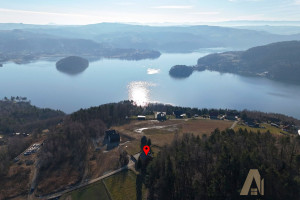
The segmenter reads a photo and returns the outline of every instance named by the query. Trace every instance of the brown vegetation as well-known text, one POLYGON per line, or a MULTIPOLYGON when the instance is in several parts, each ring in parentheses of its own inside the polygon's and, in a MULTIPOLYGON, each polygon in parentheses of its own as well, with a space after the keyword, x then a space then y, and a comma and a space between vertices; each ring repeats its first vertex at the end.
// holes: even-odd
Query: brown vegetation
POLYGON ((29 181, 30 169, 27 167, 18 167, 14 166, 16 167, 11 167, 9 171, 6 176, 2 176, 0 180, 0 186, 1 184, 0 191, 0 199, 6 199, 15 197, 20 195, 24 195, 28 193, 29 184, 28 186, 29 181))

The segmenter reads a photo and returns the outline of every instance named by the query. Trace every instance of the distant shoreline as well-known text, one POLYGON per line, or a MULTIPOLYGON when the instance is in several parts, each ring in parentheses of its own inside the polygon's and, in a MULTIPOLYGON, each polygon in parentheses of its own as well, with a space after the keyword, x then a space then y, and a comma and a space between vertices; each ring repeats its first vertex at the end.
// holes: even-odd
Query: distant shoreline
POLYGON ((203 70, 217 71, 223 73, 230 73, 245 76, 265 77, 272 80, 295 84, 300 84, 300 65, 299 67, 300 59, 299 55, 300 51, 300 41, 290 41, 286 42, 280 42, 252 48, 245 51, 232 51, 221 53, 216 53, 208 55, 198 59, 197 65, 194 66, 178 65, 173 66, 169 71, 169 76, 176 78, 187 78, 195 71, 205 71, 203 70))

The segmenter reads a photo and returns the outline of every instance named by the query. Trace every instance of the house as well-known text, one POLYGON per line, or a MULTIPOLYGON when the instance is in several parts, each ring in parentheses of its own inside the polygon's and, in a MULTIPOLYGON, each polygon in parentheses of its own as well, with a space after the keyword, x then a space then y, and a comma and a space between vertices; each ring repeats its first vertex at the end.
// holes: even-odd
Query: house
POLYGON ((174 114, 176 118, 182 118, 182 116, 183 112, 181 111, 174 111, 174 114))
POLYGON ((285 125, 287 126, 283 126, 282 130, 288 132, 292 127, 289 125, 285 125))
POLYGON ((157 119, 159 121, 163 121, 167 120, 167 113, 165 112, 154 112, 154 116, 156 120, 157 119))
POLYGON ((25 133, 24 133, 22 134, 24 137, 28 137, 30 135, 25 133))
POLYGON ((137 116, 138 120, 146 120, 146 116, 142 115, 139 115, 137 116))
POLYGON ((229 120, 233 120, 234 121, 238 118, 234 115, 226 115, 226 119, 229 120))
POLYGON ((165 121, 166 119, 166 112, 155 112, 155 119, 156 119, 160 121, 165 121))
POLYGON ((120 134, 115 131, 117 130, 107 130, 105 133, 105 139, 107 139, 109 143, 119 143, 120 141, 120 134))
POLYGON ((279 125, 275 124, 276 123, 271 123, 271 126, 275 126, 273 127, 279 128, 279 125))
POLYGON ((201 116, 205 119, 208 119, 209 117, 209 115, 203 115, 201 116))
POLYGON ((260 128, 260 124, 255 122, 256 121, 250 120, 247 122, 244 123, 250 127, 255 128, 260 128))
POLYGON ((210 118, 211 119, 218 120, 219 118, 218 117, 218 113, 216 112, 212 112, 209 114, 210 118))

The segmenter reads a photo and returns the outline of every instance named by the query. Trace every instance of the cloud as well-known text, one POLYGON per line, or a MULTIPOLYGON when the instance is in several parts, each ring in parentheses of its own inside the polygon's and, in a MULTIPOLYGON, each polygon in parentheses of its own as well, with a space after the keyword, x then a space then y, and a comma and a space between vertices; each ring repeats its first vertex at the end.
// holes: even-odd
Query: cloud
POLYGON ((258 2, 263 1, 265 0, 227 0, 230 2, 258 2))
POLYGON ((192 9, 193 7, 194 6, 186 5, 166 5, 162 6, 156 6, 151 8, 160 9, 192 9))
POLYGON ((71 16, 75 17, 73 16, 80 17, 91 17, 87 15, 74 14, 62 13, 48 12, 34 11, 22 10, 6 9, 0 8, 1 13, 2 12, 16 13, 31 14, 46 15, 50 15, 67 16, 71 16))
POLYGON ((221 13, 218 12, 193 12, 189 14, 198 15, 217 15, 221 13))
POLYGON ((136 4, 133 2, 116 2, 115 5, 122 6, 131 6, 136 4))
POLYGON ((295 0, 294 3, 296 5, 300 5, 300 0, 295 0))

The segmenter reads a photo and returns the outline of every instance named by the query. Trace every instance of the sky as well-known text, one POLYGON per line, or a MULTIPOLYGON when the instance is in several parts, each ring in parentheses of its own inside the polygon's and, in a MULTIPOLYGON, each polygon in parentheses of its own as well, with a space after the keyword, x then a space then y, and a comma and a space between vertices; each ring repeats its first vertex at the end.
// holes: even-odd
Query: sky
POLYGON ((129 0, 127 1, 115 0, 19 0, 0 0, 0 23, 15 23, 38 24, 89 24, 105 22, 137 23, 146 24, 151 24, 155 23, 160 24, 166 23, 187 24, 209 22, 234 21, 239 20, 289 21, 300 21, 300 0, 129 0))

